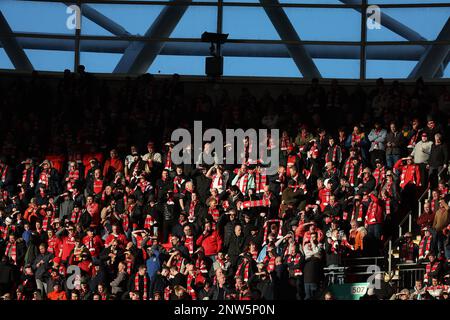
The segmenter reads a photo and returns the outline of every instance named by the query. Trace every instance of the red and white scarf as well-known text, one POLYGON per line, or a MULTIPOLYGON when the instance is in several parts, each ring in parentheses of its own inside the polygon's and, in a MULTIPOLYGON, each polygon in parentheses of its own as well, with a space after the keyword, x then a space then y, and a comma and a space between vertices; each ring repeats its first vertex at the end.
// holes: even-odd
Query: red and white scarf
POLYGON ((217 175, 213 175, 212 180, 210 186, 211 189, 216 189, 220 192, 219 193, 223 190, 223 177, 216 174, 217 175))
POLYGON ((188 273, 187 278, 187 288, 186 288, 189 295, 191 296, 192 300, 197 300, 197 295, 195 291, 192 286, 192 282, 194 282, 195 284, 196 274, 188 273))
POLYGON ((169 150, 166 156, 166 159, 164 169, 171 171, 172 171, 172 163, 171 154, 171 150, 169 150))
POLYGON ((121 215, 122 221, 122 227, 125 233, 126 231, 127 233, 129 226, 129 219, 128 212, 126 212, 121 215))
POLYGON ((246 172, 241 176, 239 177, 236 183, 236 184, 238 187, 242 194, 245 194, 247 190, 248 184, 248 173, 246 172))
POLYGON ((30 179, 29 184, 34 183, 34 167, 32 167, 28 169, 29 170, 25 169, 23 170, 22 179, 22 184, 25 186, 27 179, 28 172, 30 171, 30 179))
POLYGON ((148 229, 150 230, 153 226, 155 222, 155 219, 149 214, 147 214, 144 222, 144 229, 148 229))
POLYGON ((239 265, 235 275, 237 277, 242 276, 244 282, 248 282, 249 278, 249 271, 250 263, 244 260, 239 265))
MULTIPOLYGON (((144 285, 143 292, 143 300, 147 300, 147 279, 145 275, 143 277, 143 287, 144 285)), ((140 278, 139 273, 136 273, 134 281, 135 283, 135 288, 133 288, 137 291, 139 291, 140 287, 140 283, 139 282, 140 278)))
POLYGON ((421 240, 419 246, 419 259, 423 259, 426 258, 426 252, 430 252, 431 245, 432 241, 432 237, 431 235, 429 236, 424 236, 421 240))
POLYGON ((195 209, 198 202, 198 200, 194 200, 190 202, 189 209, 189 217, 188 217, 190 221, 194 219, 195 217, 195 209))
POLYGON ((70 221, 75 224, 78 224, 81 214, 81 209, 79 212, 78 210, 78 214, 74 209, 72 212, 70 221))
POLYGON ((17 264, 17 250, 16 252, 17 246, 15 239, 13 242, 9 241, 6 247, 5 252, 5 256, 10 256, 16 266, 17 264))
POLYGON ((244 208, 259 207, 266 207, 270 206, 270 199, 264 198, 260 200, 253 200, 245 201, 242 203, 242 207, 244 208))
POLYGON ((328 151, 325 156, 325 162, 336 162, 337 160, 337 151, 341 148, 337 145, 334 145, 329 147, 328 151), (331 152, 331 157, 330 155, 331 152))
POLYGON ((200 271, 200 272, 204 274, 208 273, 208 272, 205 261, 201 258, 200 257, 196 259, 195 265, 196 269, 200 271))
POLYGON ((6 164, 3 168, 1 176, 1 181, 4 182, 6 181, 6 176, 9 169, 9 168, 6 164))
POLYGON ((264 187, 266 186, 267 182, 267 177, 265 173, 266 172, 255 172, 255 185, 256 193, 263 193, 264 191, 264 187))
POLYGON ((211 206, 208 210, 208 214, 211 215, 215 223, 216 222, 217 222, 219 218, 220 214, 219 209, 218 211, 217 207, 215 208, 211 208, 211 206))
POLYGON ((54 214, 53 212, 51 217, 46 216, 43 218, 42 229, 45 231, 47 231, 50 225, 51 226, 53 224, 55 217, 54 218, 54 214))
POLYGON ((269 224, 278 223, 279 227, 278 228, 278 237, 282 237, 282 232, 283 220, 279 219, 270 219, 265 222, 263 227, 264 229, 264 243, 266 242, 268 233, 268 228, 269 224))
POLYGON ((383 182, 385 178, 385 168, 384 166, 380 168, 378 168, 378 167, 374 169, 373 173, 374 179, 375 177, 376 184, 377 186, 383 182))
POLYGON ((132 259, 127 259, 125 260, 126 262, 126 271, 128 275, 131 275, 133 267, 133 263, 134 264, 132 259))
POLYGON ((49 183, 49 178, 50 174, 45 170, 43 170, 40 174, 39 179, 39 183, 46 187, 48 187, 49 183))
POLYGON ((191 256, 194 252, 194 237, 192 236, 186 236, 185 239, 184 244, 188 250, 188 251, 191 256))
MULTIPOLYGON (((288 264, 292 264, 295 266, 299 265, 301 260, 301 256, 298 252, 295 256, 289 255, 287 261, 288 264)), ((300 276, 302 275, 302 271, 300 267, 296 268, 294 268, 294 276, 300 276)))

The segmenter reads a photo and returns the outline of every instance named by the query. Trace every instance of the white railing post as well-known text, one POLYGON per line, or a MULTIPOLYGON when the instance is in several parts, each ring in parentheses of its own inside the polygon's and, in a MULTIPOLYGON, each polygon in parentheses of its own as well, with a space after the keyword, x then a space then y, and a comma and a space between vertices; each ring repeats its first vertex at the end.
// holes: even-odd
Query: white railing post
POLYGON ((408 221, 409 219, 409 226, 408 231, 411 232, 412 230, 412 213, 410 213, 409 216, 408 221))
POLYGON ((388 269, 389 275, 391 274, 392 260, 392 240, 389 240, 388 257, 388 269))

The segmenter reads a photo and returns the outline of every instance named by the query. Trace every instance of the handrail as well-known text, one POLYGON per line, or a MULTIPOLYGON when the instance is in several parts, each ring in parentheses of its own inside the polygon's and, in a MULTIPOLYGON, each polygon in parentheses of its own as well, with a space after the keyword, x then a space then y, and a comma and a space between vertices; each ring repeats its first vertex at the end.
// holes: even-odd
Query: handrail
POLYGON ((408 220, 408 232, 411 232, 412 228, 412 213, 410 210, 408 213, 399 224, 399 238, 401 237, 403 232, 402 233, 403 229, 402 227, 404 223, 408 220))
MULTIPOLYGON (((430 185, 428 183, 428 186, 421 196, 419 197, 418 202, 418 216, 420 217, 422 213, 422 205, 421 203, 425 195, 428 194, 430 197, 429 193, 430 189, 430 185)), ((440 177, 446 168, 444 167, 439 171, 438 175, 438 179, 440 177)))

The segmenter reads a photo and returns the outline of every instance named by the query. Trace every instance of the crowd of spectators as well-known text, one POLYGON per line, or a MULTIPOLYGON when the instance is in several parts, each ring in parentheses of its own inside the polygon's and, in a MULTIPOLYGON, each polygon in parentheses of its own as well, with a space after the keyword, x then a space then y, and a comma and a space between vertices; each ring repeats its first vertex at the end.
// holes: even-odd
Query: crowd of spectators
MULTIPOLYGON (((369 91, 358 84, 350 89, 334 81, 325 87, 315 79, 301 92, 287 89, 275 97, 268 89, 257 96, 246 88, 234 93, 215 87, 213 92, 199 83, 194 91, 188 93, 180 76, 158 80, 147 74, 134 79, 129 78, 113 83, 95 77, 80 68, 76 73, 66 72, 57 85, 51 85, 36 72, 29 78, 1 82, 0 175, 0 294, 3 299, 24 300, 169 300, 192 299, 231 300, 318 299, 327 285, 323 269, 342 265, 344 259, 383 255, 385 242, 393 237, 400 221, 411 209, 415 213, 418 196, 429 187, 433 192, 417 222, 420 230, 399 239, 401 260, 427 263, 425 277, 413 287, 393 294, 393 298, 446 298, 450 257, 447 168, 448 162, 447 128, 450 105, 450 90, 444 87, 432 91, 422 80, 407 86, 395 81, 387 85, 381 78, 369 91), (277 174, 267 176, 264 164, 247 160, 242 164, 222 163, 209 166, 200 159, 192 164, 174 165, 171 156, 173 145, 169 135, 176 128, 192 128, 194 120, 202 120, 204 128, 280 128, 280 165, 277 174), (421 236, 419 245, 413 242, 415 236, 421 236)), ((202 147, 202 155, 214 153, 206 142, 202 147)))

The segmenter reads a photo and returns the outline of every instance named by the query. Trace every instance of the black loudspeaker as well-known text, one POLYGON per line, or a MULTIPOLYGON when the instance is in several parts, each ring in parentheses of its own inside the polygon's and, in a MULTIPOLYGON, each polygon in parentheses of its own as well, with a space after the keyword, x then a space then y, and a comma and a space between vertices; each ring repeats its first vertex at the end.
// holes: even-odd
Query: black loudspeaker
POLYGON ((205 72, 207 76, 218 77, 216 76, 221 76, 223 73, 223 57, 207 57, 205 61, 205 72))

